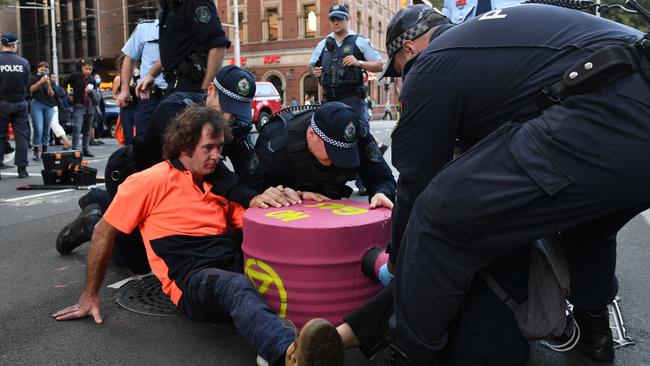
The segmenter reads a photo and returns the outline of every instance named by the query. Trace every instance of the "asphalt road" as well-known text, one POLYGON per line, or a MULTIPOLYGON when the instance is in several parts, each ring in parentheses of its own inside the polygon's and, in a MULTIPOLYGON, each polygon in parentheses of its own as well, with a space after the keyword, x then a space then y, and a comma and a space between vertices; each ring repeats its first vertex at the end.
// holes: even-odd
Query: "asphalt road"
MULTIPOLYGON (((181 317, 163 317, 142 315, 125 310, 114 301, 115 290, 104 287, 102 291, 104 323, 96 326, 90 319, 58 323, 50 318, 50 314, 75 302, 84 284, 85 266, 88 245, 81 246, 69 256, 59 256, 54 247, 58 231, 78 215, 77 199, 84 194, 84 190, 54 191, 16 191, 14 186, 28 183, 41 184, 40 163, 28 168, 32 176, 24 181, 15 178, 15 168, 3 169, 0 184, 0 329, 0 365, 150 365, 255 365, 255 353, 227 323, 197 323, 181 317)), ((650 275, 646 267, 650 260, 650 226, 646 218, 640 214, 619 233, 618 272, 620 283, 621 306, 628 333, 638 344, 617 350, 615 365, 650 365, 650 275)), ((530 365, 596 365, 576 353, 558 354, 543 349, 535 342, 530 365)), ((107 158, 116 146, 114 142, 106 140, 107 144, 93 149, 97 156, 89 162, 102 173, 107 158)), ((346 353, 346 365, 379 365, 382 357, 369 362, 355 349, 346 353)), ((372 122, 373 133, 390 145, 390 132, 394 122, 372 122)), ((104 282, 107 286, 130 276, 127 271, 111 266, 104 282)), ((390 148, 386 156, 390 162, 390 148)))

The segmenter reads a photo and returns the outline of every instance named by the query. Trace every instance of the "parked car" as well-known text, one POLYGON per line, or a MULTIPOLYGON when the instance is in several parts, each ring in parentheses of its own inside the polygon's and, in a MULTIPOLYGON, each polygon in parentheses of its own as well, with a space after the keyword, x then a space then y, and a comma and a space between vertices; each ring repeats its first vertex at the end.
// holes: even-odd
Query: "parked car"
POLYGON ((115 128, 118 116, 119 116, 120 110, 112 96, 112 93, 109 91, 103 91, 102 93, 104 105, 104 122, 101 128, 100 136, 107 137, 115 137, 115 128))
POLYGON ((252 104, 253 124, 254 122, 257 132, 261 129, 263 125, 267 123, 272 115, 282 109, 282 100, 279 93, 272 83, 268 82, 256 82, 256 92, 252 104))

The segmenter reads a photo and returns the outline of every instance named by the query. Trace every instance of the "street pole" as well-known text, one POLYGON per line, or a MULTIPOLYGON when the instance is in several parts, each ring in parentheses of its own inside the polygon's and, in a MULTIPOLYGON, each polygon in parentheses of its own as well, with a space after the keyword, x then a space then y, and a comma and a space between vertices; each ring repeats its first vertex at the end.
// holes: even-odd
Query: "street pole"
POLYGON ((239 27, 238 4, 238 0, 233 0, 234 4, 234 43, 234 53, 235 65, 239 67, 241 66, 240 57, 240 50, 239 27))
POLYGON ((57 75, 56 83, 58 86, 59 80, 59 67, 58 63, 57 42, 56 25, 55 8, 55 4, 56 6, 55 0, 50 0, 50 20, 51 26, 52 48, 52 70, 55 75, 57 75))

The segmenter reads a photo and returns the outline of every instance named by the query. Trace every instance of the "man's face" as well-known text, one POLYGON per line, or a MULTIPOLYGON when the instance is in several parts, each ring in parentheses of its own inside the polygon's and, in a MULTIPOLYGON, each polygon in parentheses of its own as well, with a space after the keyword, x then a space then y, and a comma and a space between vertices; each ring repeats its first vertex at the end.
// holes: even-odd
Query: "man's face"
POLYGON ((43 74, 49 73, 49 68, 45 66, 40 66, 42 67, 38 67, 38 74, 45 75, 43 74))
POLYGON ((214 84, 210 83, 208 87, 208 95, 206 101, 206 106, 213 108, 218 111, 222 113, 224 120, 230 124, 234 122, 238 119, 237 116, 229 112, 224 112, 219 99, 219 92, 214 84))
POLYGON ((315 133, 310 126, 307 131, 307 138, 308 148, 312 155, 318 160, 321 165, 326 166, 331 166, 332 163, 329 157, 325 148, 325 142, 315 133))
POLYGON ((214 171, 221 157, 222 148, 224 143, 224 137, 222 133, 217 136, 214 135, 213 130, 207 123, 203 127, 201 137, 198 142, 189 158, 189 166, 187 167, 195 177, 202 177, 211 173, 214 171))
POLYGON ((83 65, 82 68, 82 75, 86 77, 90 75, 92 71, 92 67, 89 65, 83 65))
POLYGON ((348 28, 348 19, 340 19, 335 17, 331 17, 329 18, 331 30, 336 34, 347 32, 348 28))

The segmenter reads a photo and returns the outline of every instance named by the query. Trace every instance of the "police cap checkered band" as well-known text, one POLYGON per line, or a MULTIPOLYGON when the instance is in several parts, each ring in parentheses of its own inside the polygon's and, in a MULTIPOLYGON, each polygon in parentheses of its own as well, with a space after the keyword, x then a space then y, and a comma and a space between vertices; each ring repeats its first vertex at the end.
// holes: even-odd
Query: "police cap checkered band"
POLYGON ((354 148, 356 145, 356 140, 352 143, 335 140, 327 136, 317 125, 314 118, 315 112, 311 117, 310 125, 316 134, 327 143, 334 146, 341 148, 350 149, 354 148))
POLYGON ((220 84, 216 77, 213 80, 213 82, 217 88, 220 92, 226 95, 230 98, 241 102, 250 103, 253 101, 253 98, 250 98, 242 96, 225 88, 224 86, 220 84))
POLYGON ((402 48, 403 41, 408 40, 413 40, 419 37, 435 26, 448 23, 449 21, 437 8, 426 7, 419 16, 417 23, 413 26, 406 30, 390 42, 387 46, 387 51, 389 58, 402 48))

